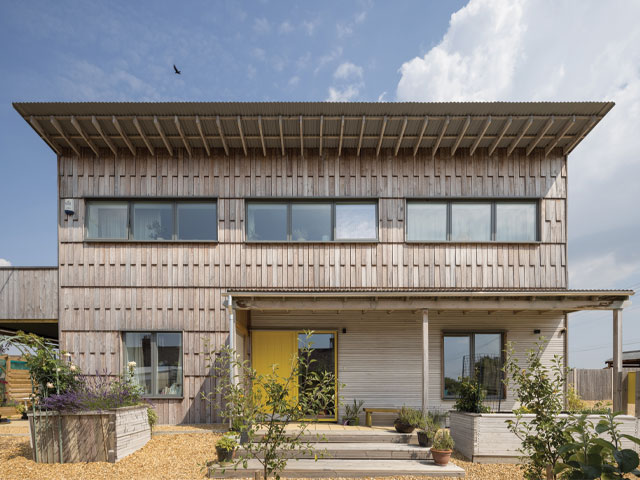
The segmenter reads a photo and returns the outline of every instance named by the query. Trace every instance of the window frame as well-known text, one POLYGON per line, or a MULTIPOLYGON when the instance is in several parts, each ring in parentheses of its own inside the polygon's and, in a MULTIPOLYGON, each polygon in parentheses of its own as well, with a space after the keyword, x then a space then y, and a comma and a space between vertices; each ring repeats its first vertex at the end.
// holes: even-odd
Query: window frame
POLYGON ((409 197, 405 199, 405 217, 404 234, 405 242, 409 244, 513 244, 519 245, 538 244, 542 243, 541 236, 542 227, 541 223, 542 203, 543 198, 537 197, 427 197, 409 197), (451 240, 452 228, 452 203, 491 203, 491 240, 451 240), (524 241, 502 241, 496 240, 497 216, 497 210, 496 205, 500 203, 505 203, 510 204, 515 203, 534 204, 536 220, 535 225, 535 239, 524 241), (408 227, 409 221, 407 204, 412 203, 430 203, 446 203, 447 206, 446 211, 447 216, 446 223, 447 227, 446 240, 408 240, 408 227))
POLYGON ((122 374, 127 375, 127 358, 126 333, 135 333, 150 334, 152 347, 151 352, 151 389, 155 392, 157 388, 158 362, 157 334, 167 333, 174 334, 180 334, 181 344, 181 394, 143 394, 142 397, 149 399, 183 399, 185 386, 184 380, 185 374, 184 332, 175 330, 123 330, 120 335, 122 348, 123 368, 122 374))
POLYGON ((219 204, 218 197, 84 197, 84 204, 83 241, 89 243, 146 243, 152 244, 167 243, 181 243, 212 244, 219 243, 219 204), (163 204, 169 203, 172 207, 172 213, 173 229, 172 238, 164 240, 138 239, 133 239, 133 209, 135 203, 146 203, 150 204, 154 203, 163 204), (88 208, 90 204, 98 204, 102 202, 114 202, 127 203, 127 239, 99 238, 88 238, 89 221, 88 208), (183 203, 206 204, 206 203, 215 205, 215 228, 216 238, 205 240, 189 240, 177 238, 178 232, 178 204, 185 204, 183 203))
MULTIPOLYGON (((499 334, 501 345, 501 362, 504 364, 506 360, 506 352, 507 332, 503 330, 488 329, 490 330, 444 330, 441 332, 440 345, 440 366, 441 373, 440 378, 441 382, 440 395, 442 400, 456 401, 459 397, 455 396, 446 396, 444 392, 445 378, 444 358, 445 354, 444 349, 445 337, 469 337, 470 355, 475 355, 475 335, 480 334, 499 334)), ((501 389, 501 397, 488 396, 485 398, 492 400, 500 400, 502 401, 507 399, 507 389, 503 382, 501 389)), ((504 371, 502 375, 504 380, 505 376, 504 371)))
POLYGON ((244 239, 245 243, 266 244, 334 244, 357 243, 378 243, 380 234, 379 215, 379 198, 367 198, 357 199, 347 198, 343 199, 339 198, 268 198, 260 197, 258 198, 249 198, 245 199, 245 207, 244 212, 245 216, 244 239), (292 240, 292 204, 311 204, 329 204, 331 207, 331 240, 292 240), (249 239, 248 230, 248 211, 251 204, 279 204, 287 206, 287 240, 263 240, 249 239), (340 239, 336 239, 336 205, 364 205, 373 205, 375 209, 375 224, 376 234, 375 238, 340 239))

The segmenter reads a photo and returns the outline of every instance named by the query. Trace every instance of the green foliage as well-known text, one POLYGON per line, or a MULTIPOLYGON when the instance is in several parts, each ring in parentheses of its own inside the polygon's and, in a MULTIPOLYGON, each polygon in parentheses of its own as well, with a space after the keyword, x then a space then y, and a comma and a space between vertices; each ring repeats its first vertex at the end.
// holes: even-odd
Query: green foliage
POLYGON ((220 449, 228 452, 233 451, 238 447, 237 441, 232 437, 228 435, 223 435, 216 443, 216 447, 220 449))
POLYGON ((365 402, 361 400, 359 401, 354 399, 352 404, 345 404, 345 413, 344 420, 345 424, 352 425, 359 425, 359 417, 362 408, 365 402))
POLYGON ((156 425, 158 420, 158 416, 154 409, 152 407, 148 407, 147 410, 148 418, 148 422, 151 429, 153 429, 155 425, 156 425))
POLYGON ((433 415, 431 413, 427 413, 424 418, 424 425, 419 429, 426 433, 428 438, 433 439, 438 430, 439 430, 440 426, 439 418, 437 418, 433 415))
POLYGON ((612 405, 611 401, 597 401, 591 408, 585 404, 583 408, 571 413, 592 415, 594 414, 599 415, 603 415, 612 412, 612 405))
POLYGON ((458 386, 459 396, 454 406, 455 409, 460 412, 481 413, 487 413, 490 411, 489 407, 484 405, 485 392, 482 388, 477 378, 462 378, 458 386))
POLYGON ((517 420, 507 420, 508 429, 522 441, 520 451, 524 454, 522 467, 527 480, 538 480, 544 476, 548 466, 554 469, 561 456, 560 449, 570 438, 566 431, 568 419, 557 416, 563 411, 563 397, 566 373, 561 356, 553 356, 550 367, 546 367, 541 360, 547 343, 542 336, 534 349, 528 351, 526 367, 520 366, 511 345, 507 346, 508 357, 504 368, 509 382, 514 382, 516 394, 522 406, 535 416, 524 420, 522 411, 514 411, 517 420))
POLYGON ((280 375, 277 365, 273 365, 270 373, 260 374, 245 361, 238 360, 236 353, 228 348, 209 352, 207 356, 209 365, 216 377, 216 391, 202 396, 206 399, 215 402, 222 416, 233 421, 233 425, 247 440, 240 454, 233 461, 232 466, 235 470, 240 466, 247 469, 248 459, 256 459, 263 467, 264 478, 274 475, 278 480, 287 463, 287 459, 297 452, 322 456, 323 452, 315 453, 313 444, 323 440, 318 434, 313 442, 307 440, 308 421, 338 407, 336 392, 339 386, 334 372, 317 367, 313 354, 312 332, 308 331, 306 341, 291 359, 290 374, 280 375), (298 430, 286 429, 288 423, 300 423, 298 430), (260 441, 255 441, 259 429, 260 441), (234 372, 232 382, 230 372, 234 372))
POLYGON ((455 444, 453 439, 450 434, 448 430, 444 429, 439 429, 434 437, 433 442, 432 448, 436 450, 452 450, 455 444))
POLYGON ((574 385, 569 385, 567 389, 567 405, 569 413, 577 413, 587 409, 587 405, 581 398, 573 386, 574 385))
POLYGON ((403 406, 401 409, 395 422, 403 425, 407 425, 416 428, 424 429, 425 427, 426 420, 425 416, 421 410, 416 409, 409 407, 403 406))

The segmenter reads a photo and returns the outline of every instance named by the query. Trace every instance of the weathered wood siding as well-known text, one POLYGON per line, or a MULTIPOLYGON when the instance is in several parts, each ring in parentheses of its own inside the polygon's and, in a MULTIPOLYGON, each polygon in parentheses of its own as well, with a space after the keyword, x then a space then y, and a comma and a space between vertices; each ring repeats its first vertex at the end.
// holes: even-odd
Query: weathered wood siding
POLYGON ((135 158, 122 151, 120 157, 59 157, 59 197, 76 199, 76 214, 65 216, 60 201, 59 253, 62 348, 71 351, 85 371, 122 369, 120 334, 123 330, 183 330, 184 358, 184 400, 155 400, 161 423, 216 421, 215 412, 198 398, 213 387, 205 376, 204 337, 218 346, 227 340, 227 319, 219 297, 226 289, 242 287, 371 288, 390 287, 565 288, 567 284, 566 255, 566 164, 563 156, 534 153, 528 157, 518 150, 509 158, 503 150, 490 157, 480 150, 471 158, 461 149, 453 160, 444 148, 437 156, 404 154, 394 158, 391 153, 335 156, 331 151, 321 158, 314 154, 303 156, 291 151, 284 157, 270 151, 266 158, 258 154, 205 157, 204 152, 195 148, 192 159, 178 151, 173 159, 159 150, 154 158, 142 152, 135 158), (404 244, 406 197, 542 197, 540 244, 404 244), (379 242, 353 244, 249 244, 244 242, 244 199, 248 197, 371 197, 379 199, 379 242), (147 243, 84 243, 85 197, 136 197, 153 198, 163 196, 218 197, 218 244, 147 243))
POLYGON ((0 320, 25 320, 40 319, 47 320, 58 319, 58 270, 54 267, 0 267, 0 320))

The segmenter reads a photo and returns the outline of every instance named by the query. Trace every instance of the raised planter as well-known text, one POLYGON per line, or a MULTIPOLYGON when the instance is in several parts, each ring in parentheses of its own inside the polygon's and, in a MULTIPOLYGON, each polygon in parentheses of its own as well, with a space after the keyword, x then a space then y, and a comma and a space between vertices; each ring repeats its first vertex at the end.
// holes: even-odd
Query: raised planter
POLYGON ((103 461, 114 463, 144 446, 151 439, 151 430, 149 425, 146 406, 134 406, 102 411, 93 411, 73 413, 63 412, 36 412, 35 421, 33 413, 29 412, 30 437, 34 460, 40 463, 70 463, 103 461), (62 462, 59 457, 62 452, 62 462))
MULTIPOLYGON (((497 413, 479 414, 463 412, 450 411, 450 431, 455 443, 455 449, 461 454, 472 461, 478 463, 519 463, 522 455, 520 451, 521 441, 512 433, 508 430, 506 420, 517 420, 513 413, 497 413)), ((616 417, 616 421, 621 423, 618 431, 638 437, 638 421, 635 416, 621 415, 616 417)), ((625 448, 631 448, 638 451, 637 445, 630 441, 624 439, 623 444, 625 448)), ((601 419, 601 415, 590 415, 586 417, 595 425, 601 419)), ((523 415, 524 421, 533 418, 534 414, 523 415)), ((568 415, 560 415, 564 418, 568 415)))

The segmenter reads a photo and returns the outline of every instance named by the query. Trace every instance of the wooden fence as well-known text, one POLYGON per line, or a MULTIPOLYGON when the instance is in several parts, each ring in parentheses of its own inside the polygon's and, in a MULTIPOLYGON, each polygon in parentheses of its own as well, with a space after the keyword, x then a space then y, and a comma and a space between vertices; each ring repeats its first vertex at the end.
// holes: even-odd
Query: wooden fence
POLYGON ((613 386, 613 369, 571 369, 568 377, 569 383, 583 400, 592 401, 601 401, 612 400, 613 386))

